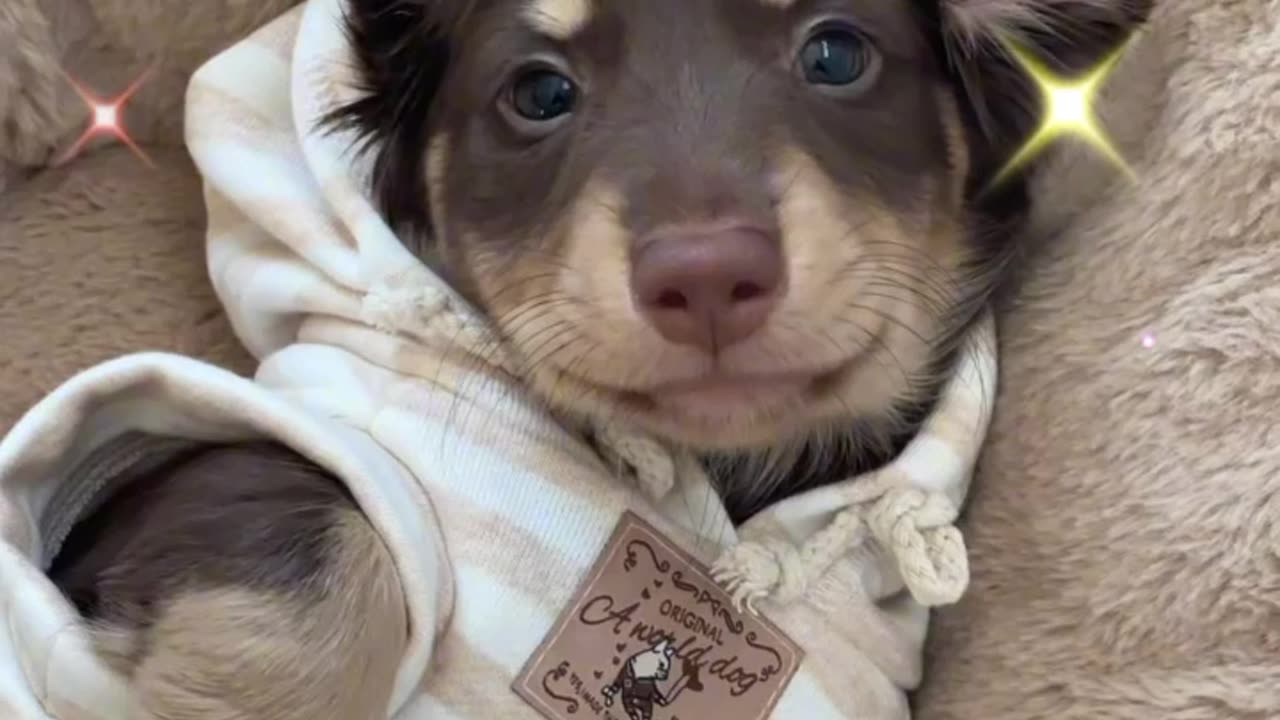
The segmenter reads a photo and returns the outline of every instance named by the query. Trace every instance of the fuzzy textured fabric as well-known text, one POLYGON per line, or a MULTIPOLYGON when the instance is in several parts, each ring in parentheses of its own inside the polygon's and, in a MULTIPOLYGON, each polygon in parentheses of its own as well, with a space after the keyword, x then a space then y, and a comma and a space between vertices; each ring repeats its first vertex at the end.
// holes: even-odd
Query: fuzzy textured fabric
POLYGON ((76 92, 63 70, 103 100, 115 97, 146 72, 147 78, 124 108, 122 120, 132 138, 144 145, 180 146, 182 138, 183 92, 192 72, 205 60, 288 8, 298 0, 206 0, 197 3, 178 0, 3 0, 0 4, 0 194, 64 154, 78 138, 89 120, 89 108, 76 92))
POLYGON ((73 122, 58 118, 58 107, 63 104, 58 66, 60 56, 55 47, 51 25, 35 0, 7 0, 0 4, 0 193, 15 184, 28 170, 51 160, 58 137, 70 132, 73 122))
POLYGON ((1280 4, 1273 0, 1169 0, 1157 4, 1140 71, 1115 78, 1108 109, 1128 139, 1125 150, 1139 178, 1135 186, 1092 183, 1100 191, 1081 202, 1079 173, 1041 176, 1040 201, 1057 206, 1041 217, 1022 285, 1001 313, 1002 393, 965 522, 974 565, 971 591, 959 605, 940 612, 930 638, 931 665, 916 703, 918 720, 1267 720, 1280 717, 1280 303, 1280 4), (1132 124, 1133 116, 1155 116, 1152 124, 1132 124), (1064 206, 1078 215, 1065 223, 1064 206))
POLYGON ((186 353, 233 369, 246 370, 253 366, 232 334, 208 280, 204 260, 205 215, 198 178, 185 153, 178 149, 155 149, 156 168, 148 168, 125 148, 113 147, 88 155, 69 167, 46 171, 0 198, 0 433, 12 425, 32 404, 72 374, 111 357, 137 350, 166 350, 186 353))
POLYGON ((0 159, 33 166, 47 159, 39 147, 40 133, 57 119, 53 110, 57 104, 58 56, 55 51, 52 30, 48 21, 34 0, 8 0, 0 6, 0 67, 0 151, 0 159))
POLYGON ((71 375, 115 355, 138 350, 176 350, 242 371, 253 366, 233 336, 209 284, 204 258, 205 215, 198 179, 181 141, 184 92, 191 72, 215 52, 290 5, 294 0, 179 2, 168 0, 140 3, 123 0, 0 0, 0 433, 40 397, 71 375), (124 122, 156 166, 150 169, 119 144, 92 149, 63 168, 46 169, 75 140, 88 122, 88 110, 62 72, 63 68, 106 97, 120 91, 150 65, 154 73, 126 108, 124 122), (148 27, 164 27, 166 32, 143 31, 148 27))

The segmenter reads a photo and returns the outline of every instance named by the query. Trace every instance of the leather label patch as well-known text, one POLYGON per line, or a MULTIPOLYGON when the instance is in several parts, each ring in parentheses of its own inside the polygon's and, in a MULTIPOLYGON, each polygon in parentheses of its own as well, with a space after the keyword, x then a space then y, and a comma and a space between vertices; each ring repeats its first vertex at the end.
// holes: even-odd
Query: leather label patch
POLYGON ((802 651, 772 623, 762 617, 735 610, 728 595, 711 578, 706 568, 634 513, 626 512, 588 577, 514 683, 513 690, 549 720, 597 718, 604 720, 700 720, 714 718, 756 720, 767 718, 802 661, 802 651))

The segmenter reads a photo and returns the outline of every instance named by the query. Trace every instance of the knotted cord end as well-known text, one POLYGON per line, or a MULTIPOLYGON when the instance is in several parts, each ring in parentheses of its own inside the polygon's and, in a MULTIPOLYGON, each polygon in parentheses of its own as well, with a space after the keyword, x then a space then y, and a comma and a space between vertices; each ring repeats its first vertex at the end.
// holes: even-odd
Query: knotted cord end
POLYGON ((969 584, 969 568, 963 536, 953 524, 959 511, 943 494, 906 487, 892 490, 879 500, 871 510, 867 521, 878 542, 892 553, 904 583, 917 602, 930 607, 954 603, 960 599, 969 584))
POLYGON ((711 569, 712 578, 726 589, 739 612, 745 607, 755 615, 757 602, 768 599, 781 602, 788 602, 801 596, 807 591, 809 577, 800 551, 790 543, 783 540, 768 540, 759 542, 749 541, 739 543, 726 551, 711 569))
POLYGON ((866 540, 868 527, 877 542, 890 553, 909 592, 922 605, 935 606, 957 602, 967 588, 969 577, 966 550, 961 533, 952 525, 958 513, 945 496, 909 487, 888 488, 877 498, 854 504, 839 512, 826 529, 809 539, 801 549, 782 539, 742 542, 726 551, 712 568, 712 578, 724 587, 740 611, 744 606, 754 613, 759 602, 767 600, 786 604, 806 594, 813 579, 823 577, 835 562, 866 540))

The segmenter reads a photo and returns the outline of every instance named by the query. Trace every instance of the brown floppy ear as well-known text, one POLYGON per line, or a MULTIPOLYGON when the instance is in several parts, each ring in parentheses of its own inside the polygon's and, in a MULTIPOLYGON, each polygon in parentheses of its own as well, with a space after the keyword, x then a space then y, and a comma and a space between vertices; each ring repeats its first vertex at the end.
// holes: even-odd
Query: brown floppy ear
POLYGON ((1037 125, 1041 108, 1039 92, 1023 69, 1013 59, 1003 41, 1015 41, 1057 73, 1068 76, 1086 71, 1117 49, 1148 19, 1154 0, 941 0, 940 13, 947 61, 975 147, 971 191, 980 191, 1028 138, 1037 125))
POLYGON ((360 139, 359 151, 373 153, 372 195, 386 220, 411 245, 425 242, 431 226, 425 168, 432 108, 442 85, 453 53, 452 38, 456 28, 471 9, 473 0, 348 0, 345 18, 347 36, 356 64, 360 98, 333 110, 325 121, 330 127, 356 130, 360 139))

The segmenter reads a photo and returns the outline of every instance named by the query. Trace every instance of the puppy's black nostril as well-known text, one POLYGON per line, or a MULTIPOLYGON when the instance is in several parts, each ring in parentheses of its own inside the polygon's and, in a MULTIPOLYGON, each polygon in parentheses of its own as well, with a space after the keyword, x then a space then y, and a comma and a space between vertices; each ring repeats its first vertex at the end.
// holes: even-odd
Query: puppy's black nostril
POLYGON ((731 293, 732 300, 736 302, 743 302, 751 300, 764 295, 766 291, 757 284, 749 282, 740 282, 733 286, 731 293))
POLYGON ((666 310, 684 310, 688 308, 688 299, 680 292, 676 290, 666 290, 660 294, 656 301, 655 305, 659 308, 666 310))

